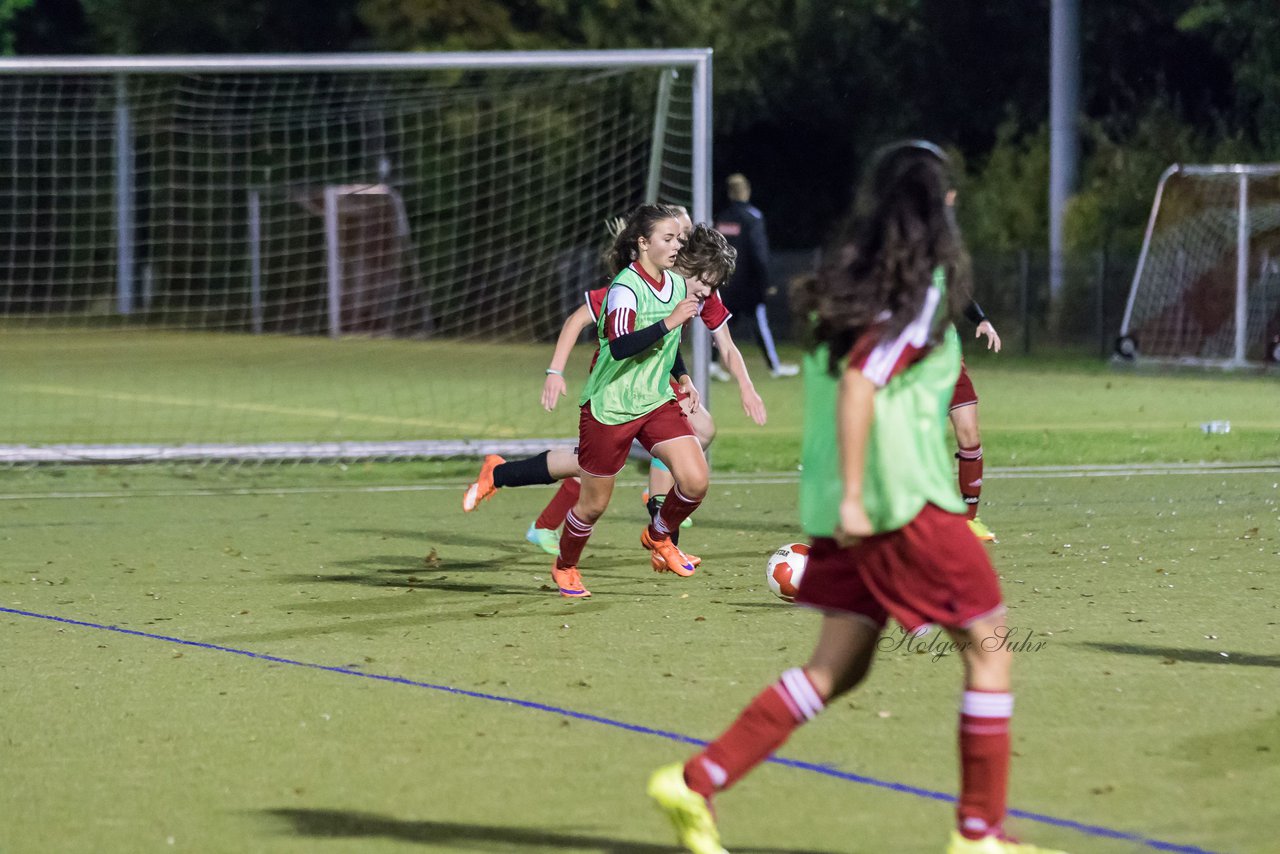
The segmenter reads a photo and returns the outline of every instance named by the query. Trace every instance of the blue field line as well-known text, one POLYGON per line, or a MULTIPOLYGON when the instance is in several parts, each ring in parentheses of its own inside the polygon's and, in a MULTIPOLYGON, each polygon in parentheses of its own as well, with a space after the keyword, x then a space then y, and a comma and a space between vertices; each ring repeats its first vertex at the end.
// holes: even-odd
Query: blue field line
MULTIPOLYGON (((414 680, 409 678, 369 673, 347 667, 316 664, 204 642, 10 608, 0 607, 0 613, 4 613, 176 644, 184 646, 232 654, 258 660, 428 689, 471 698, 498 702, 533 710, 547 712, 582 721, 600 724, 638 734, 654 736, 689 745, 706 746, 706 741, 678 733, 661 730, 541 703, 414 680)), ((1137 843, 1154 850, 1182 854, 1220 854, 1208 849, 1163 841, 1132 833, 1018 809, 1010 808, 1009 816, 1077 831, 1090 836, 1137 843)), ((951 794, 839 770, 826 765, 773 756, 767 762, 852 782, 932 800, 955 803, 956 797, 951 794)))

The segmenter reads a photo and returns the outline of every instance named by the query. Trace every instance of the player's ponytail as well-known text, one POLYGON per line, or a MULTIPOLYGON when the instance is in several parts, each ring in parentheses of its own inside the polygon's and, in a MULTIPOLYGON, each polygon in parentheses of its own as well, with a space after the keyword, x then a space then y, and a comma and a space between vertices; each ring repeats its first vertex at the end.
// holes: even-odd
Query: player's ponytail
POLYGON ((679 219, 680 212, 673 206, 662 204, 643 204, 631 211, 626 217, 624 226, 617 234, 612 244, 605 254, 605 262, 611 275, 624 269, 639 257, 639 239, 651 237, 654 227, 658 222, 668 219, 679 219))

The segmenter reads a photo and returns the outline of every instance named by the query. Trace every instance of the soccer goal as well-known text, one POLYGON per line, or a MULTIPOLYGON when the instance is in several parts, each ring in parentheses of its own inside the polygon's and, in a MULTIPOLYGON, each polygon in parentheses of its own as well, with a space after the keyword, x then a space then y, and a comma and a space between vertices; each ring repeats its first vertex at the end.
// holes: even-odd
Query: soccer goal
MULTIPOLYGON (((645 200, 683 204, 702 222, 710 218, 710 50, 112 58, 0 59, 0 90, 9 106, 0 123, 0 383, 0 461, 347 459, 519 452, 577 434, 572 400, 550 416, 537 405, 551 340, 584 291, 604 283, 605 222, 645 200)), ((706 338, 700 335, 694 364, 705 380, 706 338)))
POLYGON ((1280 361, 1280 165, 1224 165, 1172 165, 1160 177, 1115 350, 1119 358, 1233 368, 1280 361))

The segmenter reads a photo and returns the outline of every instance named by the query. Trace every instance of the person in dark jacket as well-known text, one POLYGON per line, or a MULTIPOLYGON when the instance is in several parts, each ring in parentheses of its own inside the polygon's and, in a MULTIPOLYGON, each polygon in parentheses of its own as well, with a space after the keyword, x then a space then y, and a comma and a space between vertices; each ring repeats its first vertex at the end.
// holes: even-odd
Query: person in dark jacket
MULTIPOLYGON (((723 234, 738 254, 737 270, 723 292, 723 299, 732 313, 731 328, 738 327, 749 318, 752 322, 756 339, 771 375, 775 377, 795 376, 799 371, 798 365, 780 362, 766 313, 766 301, 769 290, 769 248, 763 213, 750 203, 751 187, 746 177, 738 172, 727 177, 726 186, 730 204, 715 217, 715 228, 723 234)), ((730 377, 723 367, 713 360, 710 373, 717 380, 727 381, 730 377)), ((742 332, 739 328, 732 330, 741 337, 742 332)))

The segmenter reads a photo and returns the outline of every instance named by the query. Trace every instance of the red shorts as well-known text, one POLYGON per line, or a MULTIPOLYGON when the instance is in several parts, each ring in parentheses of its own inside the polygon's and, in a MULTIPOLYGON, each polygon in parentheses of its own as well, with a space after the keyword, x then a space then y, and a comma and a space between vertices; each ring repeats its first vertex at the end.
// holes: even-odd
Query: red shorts
POLYGON ((881 628, 890 615, 910 633, 931 624, 962 628, 987 615, 1001 613, 1003 606, 997 576, 983 546, 969 529, 966 517, 929 504, 904 528, 866 538, 853 547, 841 548, 830 538, 814 539, 796 601, 825 610, 838 610, 861 615, 881 628))
POLYGON ((962 360, 960 371, 951 400, 949 410, 968 405, 974 405, 978 403, 978 396, 962 360))
POLYGON ((589 402, 581 408, 578 453, 578 463, 584 473, 598 477, 613 477, 625 467, 633 440, 638 441, 645 450, 651 452, 654 446, 666 441, 695 435, 683 410, 675 400, 669 400, 645 415, 621 424, 613 425, 600 423, 591 415, 589 402))
POLYGON ((683 403, 683 401, 689 398, 689 394, 686 393, 679 384, 673 378, 670 382, 672 388, 676 395, 676 399, 677 403, 683 403))

